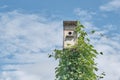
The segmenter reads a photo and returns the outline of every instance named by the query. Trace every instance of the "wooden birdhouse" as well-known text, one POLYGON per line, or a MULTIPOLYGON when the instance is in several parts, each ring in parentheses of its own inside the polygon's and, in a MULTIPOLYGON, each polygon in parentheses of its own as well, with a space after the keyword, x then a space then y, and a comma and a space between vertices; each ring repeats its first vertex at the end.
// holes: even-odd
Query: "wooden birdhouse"
POLYGON ((64 26, 63 30, 64 28, 63 33, 63 48, 70 48, 76 44, 77 38, 77 32, 75 32, 75 28, 77 27, 77 22, 79 21, 63 21, 63 28, 64 26))

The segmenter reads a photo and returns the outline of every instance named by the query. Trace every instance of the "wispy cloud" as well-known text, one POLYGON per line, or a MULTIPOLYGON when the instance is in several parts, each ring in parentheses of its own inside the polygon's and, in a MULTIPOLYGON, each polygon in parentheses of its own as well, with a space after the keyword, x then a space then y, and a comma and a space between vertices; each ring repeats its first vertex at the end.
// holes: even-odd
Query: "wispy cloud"
MULTIPOLYGON (((96 61, 97 61, 100 72, 105 72, 106 75, 104 79, 102 80, 119 80, 120 78, 120 72, 119 68, 120 64, 119 59, 120 61, 120 42, 119 44, 120 37, 118 37, 119 35, 119 33, 115 33, 115 35, 111 37, 105 37, 110 35, 103 35, 101 38, 99 34, 107 34, 111 32, 109 28, 111 27, 111 25, 107 25, 106 24, 107 28, 99 29, 100 30, 93 35, 91 35, 91 43, 94 44, 95 47, 100 53, 101 51, 105 54, 101 56, 99 55, 96 61)), ((113 32, 112 34, 114 34, 113 32)))
MULTIPOLYGON (((61 21, 47 21, 48 17, 47 18, 39 15, 33 14, 29 14, 21 13, 17 11, 11 11, 13 12, 1 13, 0 14, 0 76, 0 80, 54 80, 55 76, 54 69, 57 64, 57 62, 53 59, 49 59, 48 57, 48 53, 51 53, 54 48, 61 48, 62 46, 62 25, 61 21)), ((84 26, 88 26, 86 30, 91 30, 93 29, 98 31, 93 35, 90 35, 91 41, 91 42, 95 47, 98 51, 102 51, 105 54, 102 56, 98 56, 98 57, 97 61, 99 65, 97 66, 100 68, 100 72, 104 71, 106 74, 105 78, 102 80, 119 80, 120 74, 119 68, 120 64, 119 62, 120 56, 120 45, 119 40, 120 42, 120 37, 118 33, 114 33, 110 32, 110 31, 113 26, 114 25, 106 25, 101 29, 97 27, 92 23, 88 21, 83 21, 84 26), (109 38, 103 36, 103 37, 97 36, 101 33, 105 34, 107 33, 115 35, 109 38)), ((84 11, 78 15, 81 15, 86 17, 88 12, 89 11, 84 11), (86 14, 84 16, 83 12, 84 13, 86 14)), ((92 16, 95 13, 91 13, 92 16)))
POLYGON ((3 9, 8 7, 8 5, 2 5, 4 6, 0 6, 0 9, 3 9))
POLYGON ((12 12, 5 13, 1 13, 0 16, 0 55, 0 67, 1 67, 0 71, 1 75, 0 80, 6 79, 4 80, 34 80, 32 79, 39 80, 49 80, 53 80, 54 76, 54 69, 56 64, 57 64, 54 60, 50 59, 48 59, 48 53, 51 53, 54 48, 58 48, 61 46, 62 42, 62 27, 60 21, 45 21, 48 20, 44 17, 41 17, 35 14, 26 14, 20 13, 16 11, 12 11, 12 12), (15 71, 10 71, 14 69, 15 71))
POLYGON ((97 59, 96 60, 97 64, 98 62, 99 71, 100 73, 105 72, 106 75, 104 79, 102 80, 119 80, 120 78, 120 70, 118 70, 120 65, 120 44, 119 40, 120 42, 120 37, 118 32, 115 31, 118 29, 116 25, 109 24, 103 25, 103 27, 102 28, 98 27, 93 23, 90 21, 95 13, 84 10, 82 10, 78 8, 79 9, 75 9, 77 10, 75 11, 80 18, 81 21, 82 19, 82 23, 85 27, 86 25, 86 31, 90 32, 88 31, 92 30, 96 30, 95 34, 93 35, 89 34, 91 41, 91 42, 100 53, 101 51, 105 54, 101 56, 99 55, 97 59))
POLYGON ((91 17, 97 13, 89 11, 88 10, 84 10, 80 8, 76 8, 74 11, 75 14, 80 17, 80 20, 85 20, 83 21, 90 20, 94 17, 91 17))
POLYGON ((110 0, 109 2, 101 6, 100 7, 101 10, 106 11, 115 11, 120 10, 120 0, 110 0))

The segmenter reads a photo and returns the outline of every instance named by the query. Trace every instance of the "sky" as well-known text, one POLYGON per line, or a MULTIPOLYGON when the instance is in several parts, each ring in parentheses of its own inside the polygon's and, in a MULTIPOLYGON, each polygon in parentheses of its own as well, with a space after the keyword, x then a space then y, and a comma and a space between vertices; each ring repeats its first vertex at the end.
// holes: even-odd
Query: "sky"
POLYGON ((91 40, 91 44, 100 52, 102 51, 105 55, 98 55, 95 61, 98 63, 99 72, 97 73, 105 72, 106 76, 101 80, 120 80, 120 68, 119 70, 120 62, 120 31, 119 33, 120 27, 119 28, 120 20, 120 0, 65 0, 13 0, 0 0, 0 80, 54 80, 55 78, 55 68, 58 64, 58 61, 56 61, 52 58, 48 58, 48 54, 52 53, 54 49, 62 49, 63 44, 63 21, 66 20, 78 20, 85 26, 86 26, 85 30, 89 33, 92 30, 96 30, 95 34, 91 35, 91 34, 88 35, 91 40), (102 33, 102 37, 100 36, 102 33))

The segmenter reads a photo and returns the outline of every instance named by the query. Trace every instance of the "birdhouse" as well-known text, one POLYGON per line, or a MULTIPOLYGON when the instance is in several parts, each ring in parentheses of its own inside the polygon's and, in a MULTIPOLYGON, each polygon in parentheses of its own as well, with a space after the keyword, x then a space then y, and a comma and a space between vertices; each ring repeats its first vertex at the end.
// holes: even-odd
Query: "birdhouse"
POLYGON ((64 37, 63 42, 63 48, 70 48, 76 44, 77 38, 77 32, 75 32, 75 28, 77 27, 77 21, 63 21, 63 28, 64 26, 63 30, 64 28, 63 33, 63 39, 64 37))

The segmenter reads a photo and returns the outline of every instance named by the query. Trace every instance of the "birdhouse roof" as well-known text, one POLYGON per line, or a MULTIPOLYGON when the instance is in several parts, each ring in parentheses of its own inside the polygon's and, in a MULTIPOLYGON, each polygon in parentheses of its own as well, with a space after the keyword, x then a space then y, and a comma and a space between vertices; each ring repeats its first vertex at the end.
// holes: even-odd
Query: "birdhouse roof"
POLYGON ((63 21, 63 26, 77 26, 77 21, 63 21))

